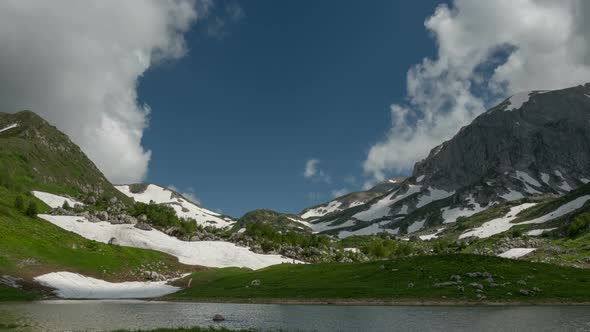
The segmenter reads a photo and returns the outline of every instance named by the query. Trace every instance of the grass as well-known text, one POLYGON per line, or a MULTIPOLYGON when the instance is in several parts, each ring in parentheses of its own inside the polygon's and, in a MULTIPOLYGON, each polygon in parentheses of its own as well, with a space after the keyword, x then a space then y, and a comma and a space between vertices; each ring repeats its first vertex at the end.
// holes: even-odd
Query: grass
POLYGON ((0 302, 13 302, 28 301, 32 301, 40 299, 40 294, 35 292, 30 291, 26 291, 19 289, 8 287, 9 286, 0 285, 0 302))
POLYGON ((190 287, 165 298, 176 300, 197 300, 242 301, 293 300, 305 302, 307 300, 345 301, 349 300, 386 301, 477 301, 477 294, 473 288, 468 286, 471 282, 483 283, 487 301, 532 301, 581 302, 590 301, 590 270, 584 270, 523 261, 503 259, 497 257, 454 254, 435 256, 418 256, 378 262, 349 264, 278 265, 255 271, 233 268, 219 269, 196 272, 181 281, 185 287, 192 278, 190 287), (511 282, 504 287, 490 287, 482 278, 470 278, 465 275, 469 272, 488 272, 494 275, 495 283, 511 282), (451 275, 462 275, 464 292, 454 287, 434 287, 435 283, 449 281, 451 275), (536 286, 543 291, 533 296, 526 297, 519 294, 520 289, 531 289, 536 286), (252 286, 252 280, 261 280, 261 286, 252 286), (526 280, 527 286, 517 284, 518 280, 526 280))
POLYGON ((163 328, 151 330, 117 330, 112 332, 150 332, 252 332, 255 330, 243 330, 245 329, 237 330, 231 330, 226 328, 210 327, 193 327, 189 328, 163 328))

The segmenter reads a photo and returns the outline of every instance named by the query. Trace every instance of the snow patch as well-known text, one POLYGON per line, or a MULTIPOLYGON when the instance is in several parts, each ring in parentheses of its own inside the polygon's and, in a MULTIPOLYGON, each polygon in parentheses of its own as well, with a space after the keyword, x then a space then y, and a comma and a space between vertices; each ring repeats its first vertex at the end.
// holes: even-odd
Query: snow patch
POLYGON ((516 176, 514 176, 525 184, 525 191, 531 194, 535 194, 540 193, 539 191, 531 187, 531 185, 537 187, 541 187, 541 185, 538 181, 531 177, 528 173, 520 171, 516 171, 516 176))
POLYGON ((498 255, 499 257, 508 258, 518 258, 527 255, 536 250, 536 248, 514 248, 509 250, 498 255))
POLYGON ((223 228, 231 225, 235 222, 228 218, 222 218, 220 214, 201 207, 189 201, 177 196, 170 190, 153 184, 149 184, 144 192, 138 193, 132 193, 128 184, 114 187, 127 196, 132 198, 136 201, 148 204, 151 201, 158 204, 165 204, 171 206, 175 211, 178 217, 185 218, 191 218, 196 220, 197 224, 204 226, 212 226, 218 228, 223 228))
POLYGON ((507 231, 512 227, 518 225, 510 222, 516 218, 518 213, 537 204, 534 203, 525 203, 511 208, 509 212, 505 216, 488 221, 481 225, 481 226, 466 232, 460 235, 459 239, 470 237, 487 238, 500 233, 507 231))
POLYGON ((421 187, 420 185, 409 185, 408 190, 403 194, 395 196, 400 191, 398 190, 392 193, 381 199, 369 207, 369 209, 358 213, 353 216, 354 218, 365 221, 369 221, 381 218, 388 215, 390 210, 390 206, 396 202, 402 199, 420 191, 421 187))
POLYGON ((17 127, 18 127, 18 123, 14 123, 2 129, 0 129, 0 133, 11 129, 17 127))
POLYGON ((559 186, 560 189, 567 192, 571 191, 574 188, 572 188, 559 170, 555 170, 554 172, 557 176, 561 178, 561 183, 559 186))
POLYGON ((590 195, 586 195, 577 198, 565 204, 564 204, 554 211, 535 219, 530 220, 519 223, 518 225, 527 224, 537 224, 546 222, 553 219, 558 218, 574 211, 580 208, 590 199, 590 195))
POLYGON ((83 203, 73 199, 66 197, 54 194, 38 191, 32 191, 32 194, 37 198, 52 208, 57 208, 63 206, 64 202, 68 202, 68 204, 72 207, 77 204, 84 205, 83 203))
POLYGON ((426 219, 423 220, 414 222, 408 227, 407 232, 409 234, 416 232, 422 229, 426 221, 426 219))
POLYGON ((313 231, 314 233, 318 233, 326 231, 340 228, 351 227, 355 225, 356 221, 351 219, 341 224, 335 225, 331 225, 332 221, 325 222, 316 224, 311 223, 307 224, 313 231))
POLYGON ((443 199, 452 195, 456 192, 455 191, 449 192, 443 190, 432 188, 428 188, 428 195, 424 195, 420 196, 419 201, 416 206, 416 208, 419 208, 437 200, 443 199))
POLYGON ((420 239, 425 241, 437 238, 440 234, 445 228, 443 227, 444 228, 439 228, 435 233, 424 235, 419 236, 420 239))
POLYGON ((556 227, 554 228, 538 229, 532 230, 527 232, 526 235, 531 236, 537 236, 541 235, 546 232, 552 231, 558 228, 556 228, 556 227))
POLYGON ((581 178, 580 181, 585 184, 589 183, 590 181, 590 179, 585 178, 581 178))
POLYGON ((540 173, 541 177, 541 180, 545 183, 549 185, 550 175, 546 173, 540 173))
POLYGON ((325 206, 321 206, 307 210, 307 211, 300 216, 305 219, 306 219, 314 217, 321 217, 333 212, 341 211, 342 209, 340 207, 342 204, 342 202, 335 200, 330 202, 325 206))
POLYGON ((523 105, 525 103, 529 100, 531 92, 533 91, 524 91, 526 92, 521 92, 516 94, 509 98, 509 100, 510 106, 506 107, 504 111, 509 111, 516 110, 520 109, 523 105))
POLYGON ((87 219, 77 216, 56 216, 43 214, 38 216, 64 229, 80 235, 84 238, 104 243, 108 243, 112 238, 116 238, 121 246, 149 249, 167 253, 177 257, 181 263, 191 265, 198 265, 210 267, 244 267, 254 269, 258 269, 277 264, 293 262, 293 260, 277 255, 269 255, 257 254, 248 250, 247 248, 239 247, 232 243, 220 241, 183 241, 154 229, 147 231, 141 230, 129 224, 113 225, 107 222, 90 223, 87 219), (84 222, 77 221, 82 219, 84 222))
POLYGON ((468 199, 468 205, 474 208, 466 208, 462 207, 452 208, 447 207, 442 209, 443 224, 453 223, 456 222, 457 218, 462 217, 468 217, 475 214, 485 210, 490 207, 496 204, 496 202, 492 203, 486 207, 484 207, 479 204, 475 202, 473 195, 470 195, 468 199))
POLYGON ((416 180, 416 182, 420 182, 424 179, 425 175, 420 175, 416 180))
POLYGON ((149 298, 157 297, 173 293, 179 291, 179 287, 167 285, 165 281, 155 282, 129 282, 113 283, 69 272, 52 272, 54 273, 45 274, 34 278, 34 280, 42 285, 56 289, 55 293, 60 297, 72 299, 126 299, 149 298))
POLYGON ((338 237, 342 239, 352 236, 359 235, 373 235, 382 232, 386 232, 392 234, 398 234, 400 228, 391 229, 381 228, 381 226, 390 223, 390 221, 385 221, 383 222, 375 223, 367 227, 358 230, 352 231, 343 231, 339 232, 338 237))
POLYGON ((502 198, 508 201, 512 201, 517 200, 524 198, 524 195, 521 193, 520 192, 509 189, 509 191, 507 194, 499 195, 502 198))

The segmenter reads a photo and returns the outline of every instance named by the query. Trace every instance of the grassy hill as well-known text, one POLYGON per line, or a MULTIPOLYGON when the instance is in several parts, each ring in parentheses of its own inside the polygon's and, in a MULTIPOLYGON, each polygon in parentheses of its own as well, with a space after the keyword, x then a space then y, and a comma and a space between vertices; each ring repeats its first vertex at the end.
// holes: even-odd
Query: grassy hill
POLYGON ((0 113, 0 130, 14 124, 19 126, 0 133, 0 185, 16 192, 27 192, 31 190, 39 190, 76 196, 93 192, 97 195, 116 196, 121 199, 128 199, 114 188, 102 173, 68 137, 36 114, 29 111, 22 111, 14 114, 6 113, 0 113))
POLYGON ((306 301, 337 302, 355 301, 382 302, 429 301, 478 301, 482 300, 504 302, 581 302, 590 300, 590 270, 585 270, 524 261, 504 259, 496 257, 455 254, 456 255, 417 256, 369 263, 296 265, 288 264, 278 265, 255 271, 232 268, 210 270, 194 273, 180 281, 187 288, 166 298, 175 300, 272 302, 277 301, 306 301), (437 284, 451 281, 452 275, 458 275, 462 278, 458 285, 441 286, 437 284), (472 272, 490 273, 493 281, 485 276, 471 277, 467 275, 472 272), (480 292, 471 283, 479 284, 484 289, 480 292), (530 295, 523 295, 525 290, 530 295))

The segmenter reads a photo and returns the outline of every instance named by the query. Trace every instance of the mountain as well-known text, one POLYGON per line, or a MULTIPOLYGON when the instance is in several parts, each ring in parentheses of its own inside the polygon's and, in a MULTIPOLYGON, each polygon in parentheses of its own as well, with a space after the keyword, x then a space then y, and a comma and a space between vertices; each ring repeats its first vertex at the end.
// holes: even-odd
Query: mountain
POLYGON ((364 204, 323 215, 313 223, 326 225, 324 232, 343 237, 385 231, 395 234, 406 234, 455 222, 458 218, 470 216, 506 201, 512 201, 532 196, 552 197, 562 195, 590 181, 590 84, 561 90, 523 92, 510 97, 478 117, 470 124, 464 127, 451 139, 434 148, 425 159, 416 163, 412 176, 400 183, 398 187, 364 204))
POLYGON ((397 177, 383 181, 366 191, 353 192, 336 198, 326 203, 304 209, 298 216, 304 220, 317 219, 321 217, 329 216, 341 211, 364 204, 375 198, 380 196, 398 187, 406 178, 401 177, 397 177))
POLYGON ((97 196, 112 196, 125 197, 116 190, 92 161, 88 159, 79 147, 55 127, 31 111, 22 111, 17 113, 0 113, 0 184, 15 191, 43 190, 77 196, 81 194, 93 194, 97 196))
POLYGON ((218 228, 222 228, 233 225, 236 221, 231 218, 206 209, 192 202, 181 194, 173 190, 153 184, 131 184, 129 185, 119 185, 114 187, 128 197, 133 199, 138 202, 147 203, 153 202, 159 204, 171 206, 175 211, 178 217, 195 219, 200 226, 212 226, 218 228))

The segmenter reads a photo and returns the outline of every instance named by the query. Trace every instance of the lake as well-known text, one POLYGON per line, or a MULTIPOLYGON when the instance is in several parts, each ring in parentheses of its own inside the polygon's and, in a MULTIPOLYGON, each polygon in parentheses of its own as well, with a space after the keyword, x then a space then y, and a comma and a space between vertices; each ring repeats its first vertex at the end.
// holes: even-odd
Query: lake
POLYGON ((0 304, 0 315, 14 319, 21 325, 26 324, 36 331, 110 331, 116 329, 150 329, 162 327, 218 326, 232 329, 249 328, 270 331, 278 330, 287 331, 436 331, 590 331, 590 306, 584 306, 360 306, 308 305, 221 304, 132 301, 75 301, 62 300, 15 304, 0 304), (219 323, 212 322, 212 316, 219 313, 225 316, 226 321, 219 323))

